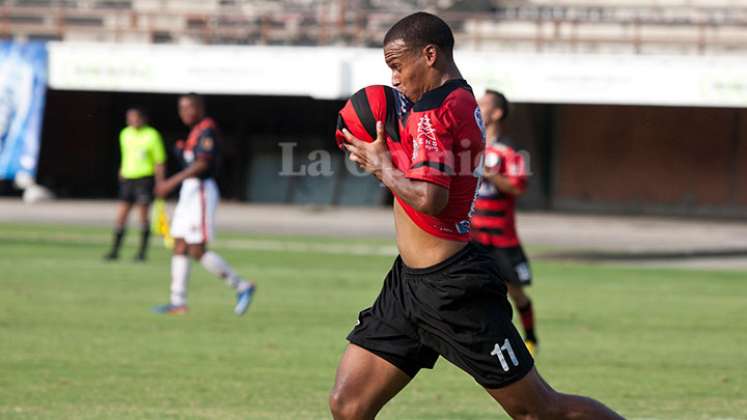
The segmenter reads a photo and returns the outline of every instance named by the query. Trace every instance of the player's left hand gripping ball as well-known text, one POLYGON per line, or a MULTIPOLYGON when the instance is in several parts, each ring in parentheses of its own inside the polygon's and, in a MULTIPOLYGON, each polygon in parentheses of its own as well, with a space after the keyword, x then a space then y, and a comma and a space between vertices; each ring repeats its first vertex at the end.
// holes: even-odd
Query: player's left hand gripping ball
POLYGON ((366 142, 359 139, 354 136, 346 129, 342 129, 346 141, 344 145, 345 149, 350 153, 350 160, 356 163, 363 169, 378 176, 381 171, 392 165, 388 155, 388 151, 385 138, 384 125, 379 120, 376 124, 376 130, 377 138, 372 142, 366 142))

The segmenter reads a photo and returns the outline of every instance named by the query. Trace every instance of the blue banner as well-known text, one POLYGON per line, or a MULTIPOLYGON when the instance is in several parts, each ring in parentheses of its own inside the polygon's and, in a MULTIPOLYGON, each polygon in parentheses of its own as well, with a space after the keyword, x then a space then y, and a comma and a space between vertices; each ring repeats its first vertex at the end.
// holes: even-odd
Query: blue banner
POLYGON ((47 80, 47 66, 48 58, 46 44, 38 42, 23 43, 9 42, 0 42, 0 179, 15 179, 18 174, 27 174, 35 178, 37 166, 47 80))

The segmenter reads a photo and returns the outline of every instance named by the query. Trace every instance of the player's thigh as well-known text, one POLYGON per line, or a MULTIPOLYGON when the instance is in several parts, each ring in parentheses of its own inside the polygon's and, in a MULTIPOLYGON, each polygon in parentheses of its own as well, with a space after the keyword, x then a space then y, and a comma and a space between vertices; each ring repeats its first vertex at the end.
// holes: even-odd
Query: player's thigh
POLYGON ((558 394, 540 376, 534 367, 523 378, 507 386, 496 389, 490 389, 486 388, 486 390, 504 409, 511 417, 531 416, 537 416, 534 418, 553 418, 552 415, 553 408, 557 406, 558 394))
POLYGON ((173 255, 186 255, 187 253, 188 248, 187 243, 183 240, 185 239, 178 237, 174 237, 173 255))
POLYGON ((118 201, 117 209, 117 213, 118 217, 121 216, 127 216, 129 213, 133 205, 131 202, 127 201, 119 200, 121 201, 118 201))
POLYGON ((410 382, 411 378, 401 370, 386 360, 367 350, 354 344, 349 344, 344 353, 337 370, 335 383, 330 396, 330 407, 335 415, 342 413, 354 413, 364 418, 373 418, 383 405, 392 398, 410 382))

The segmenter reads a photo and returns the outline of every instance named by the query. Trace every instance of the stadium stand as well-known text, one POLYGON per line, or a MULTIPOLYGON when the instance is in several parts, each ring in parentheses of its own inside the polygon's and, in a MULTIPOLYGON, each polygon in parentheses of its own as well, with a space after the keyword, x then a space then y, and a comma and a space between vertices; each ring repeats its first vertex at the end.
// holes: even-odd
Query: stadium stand
POLYGON ((560 0, 509 1, 405 0, 395 2, 379 0, 287 0, 281 1, 207 0, 4 0, 0 2, 0 38, 162 43, 296 45, 339 45, 374 46, 379 44, 384 31, 402 14, 421 9, 435 11, 451 22, 462 45, 474 49, 564 52, 683 53, 728 53, 747 49, 747 0, 560 0))

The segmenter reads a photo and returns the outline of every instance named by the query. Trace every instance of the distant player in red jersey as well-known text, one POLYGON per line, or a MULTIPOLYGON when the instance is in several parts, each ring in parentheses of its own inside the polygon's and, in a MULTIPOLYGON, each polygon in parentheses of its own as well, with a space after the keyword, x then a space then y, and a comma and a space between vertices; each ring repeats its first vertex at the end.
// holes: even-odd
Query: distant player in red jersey
POLYGON ((511 139, 503 135, 502 126, 509 114, 509 102, 502 93, 489 89, 478 102, 485 125, 487 144, 484 157, 485 167, 471 223, 472 239, 482 245, 487 247, 497 260, 502 279, 507 283, 508 294, 513 301, 520 315, 525 334, 525 343, 532 354, 536 352, 538 341, 534 326, 533 304, 523 289, 532 283, 531 270, 517 233, 515 218, 516 199, 524 193, 527 181, 527 169, 523 156, 514 149, 511 139))
POLYGON ((388 31, 384 40, 384 58, 391 70, 393 87, 413 103, 412 108, 396 110, 402 113, 402 130, 392 129, 390 115, 374 115, 367 95, 376 95, 378 87, 362 89, 349 101, 362 124, 353 124, 344 108, 338 123, 344 147, 350 154, 350 159, 375 176, 395 194, 394 213, 397 244, 400 254, 394 263, 375 302, 359 314, 358 322, 348 337, 349 343, 341 359, 329 403, 334 419, 373 419, 384 405, 409 383, 421 368, 432 368, 438 357, 442 356, 474 378, 515 419, 621 419, 602 404, 588 398, 562 394, 553 390, 537 373, 533 360, 511 320, 512 311, 506 296, 506 284, 501 280, 494 260, 484 248, 469 242, 469 214, 476 194, 484 141, 480 111, 469 86, 463 79, 453 59, 454 38, 448 25, 436 16, 421 12, 403 18, 388 31))

